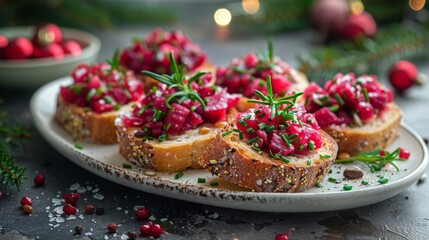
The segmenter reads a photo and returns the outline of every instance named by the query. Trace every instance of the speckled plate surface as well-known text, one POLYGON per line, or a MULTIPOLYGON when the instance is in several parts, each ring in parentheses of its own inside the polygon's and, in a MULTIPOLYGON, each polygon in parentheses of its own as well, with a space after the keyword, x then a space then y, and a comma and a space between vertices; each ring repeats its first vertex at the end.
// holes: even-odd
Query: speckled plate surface
POLYGON ((55 108, 55 102, 60 86, 71 82, 70 78, 66 77, 50 83, 39 89, 33 96, 31 103, 31 110, 35 125, 47 141, 57 150, 72 161, 87 170, 109 180, 143 191, 171 198, 221 207, 255 211, 278 212, 315 212, 345 209, 368 205, 385 200, 401 192, 417 181, 424 172, 428 164, 428 153, 421 138, 407 125, 403 124, 399 132, 401 136, 390 146, 391 150, 401 146, 411 151, 411 158, 407 161, 398 163, 400 173, 390 166, 377 173, 371 173, 365 166, 361 166, 365 173, 363 179, 355 180, 342 180, 342 173, 347 165, 337 164, 332 167, 332 171, 325 179, 321 188, 315 187, 301 193, 260 193, 250 192, 221 180, 202 170, 186 170, 180 179, 174 180, 175 174, 168 174, 158 173, 154 176, 147 176, 144 169, 128 169, 121 167, 125 161, 118 153, 118 145, 100 145, 80 142, 83 146, 83 150, 75 149, 75 143, 71 138, 53 119, 55 108), (390 180, 386 183, 381 185, 378 181, 380 174, 390 180), (333 183, 328 181, 328 177, 340 179, 342 183, 333 183), (345 184, 353 185, 353 189, 349 191, 342 190, 345 184), (207 178, 206 183, 197 183, 197 178, 207 178), (219 182, 218 186, 213 187, 209 184, 214 181, 219 182), (368 181, 369 185, 361 185, 362 180, 368 181))

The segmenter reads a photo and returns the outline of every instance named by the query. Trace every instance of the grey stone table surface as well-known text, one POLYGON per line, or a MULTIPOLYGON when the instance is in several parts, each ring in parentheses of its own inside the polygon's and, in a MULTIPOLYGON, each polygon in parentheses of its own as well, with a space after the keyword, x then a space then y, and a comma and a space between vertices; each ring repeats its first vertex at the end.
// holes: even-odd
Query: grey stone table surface
MULTIPOLYGON (((155 221, 163 224, 170 235, 162 235, 162 239, 261 239, 274 239, 276 234, 284 232, 289 228, 295 228, 289 239, 428 239, 429 231, 429 188, 427 182, 416 184, 391 199, 372 205, 348 210, 317 213, 263 213, 219 208, 176 200, 141 192, 115 184, 97 176, 79 167, 61 155, 48 144, 34 127, 29 110, 29 100, 34 90, 0 89, 0 97, 5 101, 4 105, 11 118, 16 118, 30 126, 32 135, 25 145, 25 149, 17 154, 17 161, 27 168, 27 178, 21 191, 0 189, 7 195, 0 202, 0 239, 120 239, 129 230, 137 231, 140 223, 134 219, 133 207, 143 205, 148 208, 155 221), (56 203, 62 194, 68 192, 70 187, 77 183, 87 190, 79 201, 79 212, 76 219, 55 218, 49 215, 56 207, 56 203), (33 198, 34 213, 30 216, 24 215, 20 209, 19 201, 22 196, 29 196, 33 198), (105 208, 105 215, 81 215, 87 202, 105 208), (43 188, 33 188, 33 178, 39 171, 45 171, 47 180, 43 188), (110 223, 120 224, 117 235, 106 234, 106 226, 110 223), (76 225, 81 225, 84 229, 84 234, 77 236, 72 232, 76 225), (105 199, 97 200, 92 197, 96 188, 105 199)), ((197 41, 208 54, 213 63, 224 66, 232 57, 241 56, 260 47, 264 48, 266 44, 266 36, 248 36, 229 38, 222 37, 225 33, 214 33, 213 29, 199 31, 188 26, 176 26, 197 41)), ((406 96, 396 96, 397 103, 403 108, 404 121, 417 131, 423 137, 429 137, 429 83, 425 87, 411 89, 406 96)), ((151 29, 132 27, 93 31, 102 39, 103 45, 98 59, 102 60, 111 56, 116 48, 128 46, 132 37, 142 37, 151 29)), ((273 36, 276 54, 294 64, 294 56, 311 48, 311 32, 279 33, 273 36)), ((429 66, 423 64, 419 69, 424 73, 429 74, 429 66)))

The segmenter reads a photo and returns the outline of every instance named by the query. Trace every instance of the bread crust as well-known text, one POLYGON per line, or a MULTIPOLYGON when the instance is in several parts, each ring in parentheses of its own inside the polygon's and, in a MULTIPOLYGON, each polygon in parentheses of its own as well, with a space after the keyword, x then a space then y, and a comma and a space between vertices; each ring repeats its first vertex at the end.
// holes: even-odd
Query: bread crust
MULTIPOLYGON (((57 100, 55 116, 55 120, 70 134, 75 141, 86 141, 105 144, 112 144, 118 142, 114 121, 119 113, 118 111, 108 112, 99 114, 92 111, 87 111, 86 108, 80 107, 74 104, 66 102, 59 94, 57 100)), ((128 106, 121 106, 122 110, 130 108, 128 106)))
POLYGON ((352 156, 362 152, 378 149, 385 149, 397 138, 402 116, 400 108, 394 103, 389 103, 387 111, 383 112, 381 116, 368 123, 361 127, 353 127, 355 128, 331 125, 322 129, 332 136, 338 145, 338 150, 339 154, 343 153, 347 153, 352 156))
MULTIPOLYGON (((119 152, 126 160, 135 164, 140 167, 147 168, 162 172, 175 172, 182 171, 188 168, 197 169, 202 168, 198 161, 199 157, 203 154, 207 147, 213 140, 217 134, 228 122, 220 122, 213 124, 204 124, 195 129, 189 130, 182 134, 177 136, 171 136, 161 143, 156 139, 143 141, 141 137, 136 136, 136 132, 142 129, 135 127, 129 128, 123 127, 119 121, 117 121, 117 131, 119 138, 119 152)), ((228 114, 228 121, 232 121, 235 117, 237 113, 236 109, 231 109, 228 114)))
POLYGON ((219 133, 198 161, 204 169, 225 180, 256 192, 300 192, 310 188, 325 177, 330 167, 336 159, 337 153, 337 144, 329 135, 322 130, 320 130, 324 146, 305 156, 287 157, 291 160, 288 164, 280 160, 271 158, 265 153, 259 154, 239 138, 237 134, 233 133, 223 137, 219 133), (320 154, 329 154, 330 158, 321 158, 320 154))

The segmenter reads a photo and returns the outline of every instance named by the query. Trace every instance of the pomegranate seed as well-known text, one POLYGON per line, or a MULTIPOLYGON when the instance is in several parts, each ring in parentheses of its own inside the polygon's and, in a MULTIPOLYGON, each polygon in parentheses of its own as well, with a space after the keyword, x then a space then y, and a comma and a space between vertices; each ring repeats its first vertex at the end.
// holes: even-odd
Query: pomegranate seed
POLYGON ((139 220, 143 220, 148 219, 149 215, 149 213, 147 209, 145 208, 141 208, 137 209, 137 210, 135 214, 137 219, 139 220))
POLYGON ((63 195, 63 198, 67 204, 69 204, 73 206, 76 206, 77 201, 79 200, 80 194, 81 193, 67 193, 63 195))
POLYGON ((127 235, 129 240, 133 240, 137 238, 137 236, 136 232, 130 230, 130 231, 127 232, 127 235))
POLYGON ((38 174, 34 179, 34 183, 36 187, 40 187, 44 185, 46 179, 44 174, 38 174))
POLYGON ((146 235, 150 235, 150 229, 153 224, 150 220, 149 222, 148 222, 145 224, 141 225, 139 229, 141 234, 146 235))
POLYGON ((30 214, 34 211, 33 210, 32 206, 28 205, 24 205, 22 208, 24 213, 26 214, 30 214))
POLYGON ((117 230, 117 224, 111 223, 110 225, 109 223, 107 227, 108 233, 115 233, 117 230))
POLYGON ((153 237, 159 237, 162 233, 163 235, 164 231, 160 225, 158 224, 155 224, 151 225, 149 230, 150 234, 149 235, 153 237))
POLYGON ((70 204, 68 204, 64 206, 63 209, 64 214, 69 215, 75 215, 77 210, 75 207, 70 204))
POLYGON ((76 235, 78 235, 82 234, 83 230, 83 228, 79 225, 77 225, 74 229, 76 235))
POLYGON ((28 197, 22 197, 21 202, 21 206, 27 205, 32 206, 32 199, 28 197))
POLYGON ((410 151, 406 150, 407 149, 400 148, 399 154, 399 158, 405 159, 408 160, 410 156, 411 152, 410 154, 410 151))
POLYGON ((85 213, 88 214, 93 214, 95 209, 94 205, 89 204, 89 205, 86 206, 85 213))

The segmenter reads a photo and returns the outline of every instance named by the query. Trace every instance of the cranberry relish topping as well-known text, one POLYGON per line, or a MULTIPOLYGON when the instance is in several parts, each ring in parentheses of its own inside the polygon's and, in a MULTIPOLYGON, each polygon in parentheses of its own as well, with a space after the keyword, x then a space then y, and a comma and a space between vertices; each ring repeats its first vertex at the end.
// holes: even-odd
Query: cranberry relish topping
POLYGON ((295 71, 291 66, 284 62, 279 58, 273 56, 271 42, 269 42, 268 52, 263 54, 250 53, 244 57, 232 59, 231 63, 226 68, 218 67, 216 74, 216 84, 226 87, 230 93, 242 93, 244 97, 252 98, 257 97, 254 93, 255 89, 265 94, 267 93, 267 87, 265 81, 266 76, 270 76, 271 78, 274 94, 282 96, 290 91, 295 81, 291 75, 291 71, 295 71))
POLYGON ((363 75, 356 77, 352 72, 345 75, 339 73, 333 79, 326 82, 323 88, 312 82, 304 92, 305 99, 305 106, 306 110, 314 114, 320 126, 325 127, 333 124, 338 125, 346 124, 352 127, 356 125, 360 126, 362 124, 370 121, 381 114, 381 113, 388 108, 388 103, 393 102, 393 96, 391 91, 385 88, 378 82, 376 77, 372 75, 363 75))
POLYGON ((61 97, 67 102, 73 103, 80 107, 88 107, 93 111, 97 113, 102 113, 117 110, 123 105, 139 99, 144 95, 143 88, 143 84, 138 80, 136 78, 133 73, 129 71, 125 72, 118 70, 115 64, 110 64, 103 62, 91 66, 84 64, 78 65, 71 74, 73 80, 73 84, 69 86, 61 86, 60 93, 61 97))
POLYGON ((120 64, 132 70, 137 74, 144 70, 155 72, 161 74, 171 74, 170 68, 169 53, 172 52, 175 60, 180 65, 185 64, 184 72, 190 72, 198 68, 207 60, 207 56, 202 51, 198 45, 190 40, 186 35, 179 31, 166 32, 161 29, 157 29, 148 35, 145 40, 138 40, 134 42, 133 46, 123 50, 120 55, 120 64))
POLYGON ((232 130, 223 134, 224 137, 232 132, 238 132, 240 138, 245 140, 248 145, 251 145, 254 150, 258 152, 262 150, 267 153, 272 157, 288 162, 287 156, 296 154, 300 154, 304 155, 317 149, 322 146, 322 139, 319 132, 319 126, 313 114, 307 113, 305 109, 302 105, 295 104, 296 98, 302 94, 298 93, 281 98, 277 98, 273 91, 269 76, 266 79, 268 95, 263 95, 258 91, 254 92, 262 100, 248 100, 258 104, 255 109, 250 109, 245 112, 238 115, 236 121, 237 129, 232 130))
POLYGON ((184 131, 193 129, 204 123, 213 123, 226 120, 227 111, 235 106, 241 95, 227 93, 225 89, 211 84, 212 75, 201 72, 189 78, 185 78, 177 66, 172 54, 170 54, 170 59, 172 63, 172 68, 174 73, 170 76, 166 75, 160 75, 148 72, 143 72, 161 83, 158 87, 153 87, 142 100, 137 103, 131 114, 121 116, 122 124, 127 127, 139 127, 143 130, 136 132, 136 136, 146 139, 158 138, 159 141, 163 141, 170 135, 177 135, 184 131))

